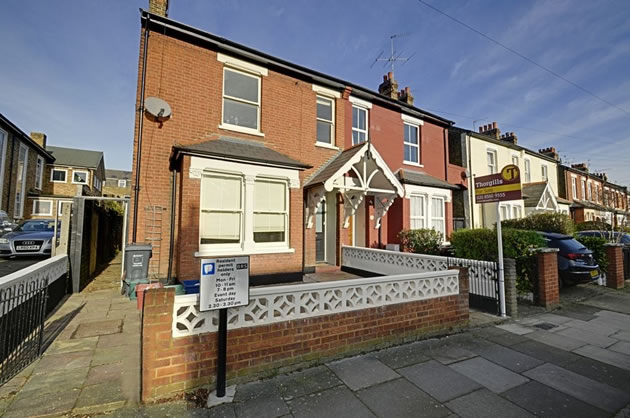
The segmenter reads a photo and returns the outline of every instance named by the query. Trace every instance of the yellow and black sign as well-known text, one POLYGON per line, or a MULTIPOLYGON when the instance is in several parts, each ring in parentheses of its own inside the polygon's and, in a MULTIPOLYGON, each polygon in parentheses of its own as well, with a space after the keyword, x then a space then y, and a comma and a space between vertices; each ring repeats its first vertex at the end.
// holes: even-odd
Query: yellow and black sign
POLYGON ((499 173, 475 178, 475 199, 476 203, 486 203, 513 200, 518 200, 522 198, 520 178, 520 171, 517 165, 507 165, 499 173))

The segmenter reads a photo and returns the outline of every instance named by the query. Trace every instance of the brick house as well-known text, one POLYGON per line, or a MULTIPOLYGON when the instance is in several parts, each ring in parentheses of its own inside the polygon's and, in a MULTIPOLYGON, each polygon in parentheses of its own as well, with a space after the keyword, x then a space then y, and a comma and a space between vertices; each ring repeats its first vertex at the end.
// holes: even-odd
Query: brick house
POLYGON ((10 218, 17 220, 28 218, 30 214, 30 209, 25 196, 42 194, 45 184, 46 174, 45 165, 53 163, 55 159, 45 148, 45 135, 36 133, 31 134, 33 137, 26 134, 2 114, 0 114, 0 210, 5 211, 10 218))
POLYGON ((129 197, 131 193, 131 171, 108 169, 106 169, 106 178, 103 185, 103 196, 120 198, 129 197))
POLYGON ((602 221, 617 227, 626 223, 628 215, 627 188, 609 182, 606 173, 591 173, 586 163, 559 166, 559 178, 562 196, 571 202, 571 215, 576 223, 580 223, 592 221, 602 221))
POLYGON ((29 217, 54 217, 56 212, 60 214, 63 204, 71 204, 73 196, 101 196, 103 181, 105 177, 105 169, 104 156, 102 152, 96 151, 50 146, 46 145, 46 149, 56 160, 47 164, 44 173, 43 187, 40 193, 34 194, 29 194, 29 217))
MULTIPOLYGON (((398 242, 397 233, 404 228, 434 227, 447 237, 453 229, 453 195, 464 188, 463 168, 448 161, 448 132, 450 121, 415 107, 409 89, 399 90, 392 73, 385 76, 377 92, 279 59, 164 17, 167 2, 155 1, 141 14, 142 32, 139 62, 137 109, 142 109, 141 97, 158 96, 171 106, 173 118, 159 121, 146 113, 136 117, 132 179, 136 178, 140 154, 140 182, 132 192, 130 234, 138 243, 148 238, 156 208, 162 213, 160 244, 169 243, 171 223, 174 227, 173 246, 174 275, 181 279, 198 278, 201 257, 242 254, 250 255, 252 284, 299 280, 321 262, 339 266, 341 245, 382 247, 398 242), (142 86, 143 68, 147 79, 142 86)), ((163 256, 156 261, 162 274, 167 272, 169 257, 163 256)))
POLYGON ((541 149, 537 152, 519 145, 517 136, 513 131, 502 134, 496 122, 479 127, 479 132, 452 127, 449 132, 449 140, 451 155, 454 161, 468 167, 471 185, 468 189, 471 193, 466 195, 464 201, 465 214, 472 228, 484 227, 491 228, 497 221, 497 203, 475 204, 473 183, 474 177, 498 173, 506 165, 514 164, 520 167, 523 199, 498 203, 501 220, 522 218, 532 213, 550 211, 569 214, 569 202, 560 196, 559 191, 557 168, 560 159, 554 148, 541 149))

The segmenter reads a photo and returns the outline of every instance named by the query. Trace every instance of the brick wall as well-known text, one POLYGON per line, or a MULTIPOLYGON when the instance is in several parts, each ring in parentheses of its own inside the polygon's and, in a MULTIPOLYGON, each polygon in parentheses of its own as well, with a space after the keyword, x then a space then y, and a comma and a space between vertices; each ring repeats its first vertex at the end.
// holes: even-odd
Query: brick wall
POLYGON ((606 273, 606 286, 615 289, 622 289, 624 286, 624 272, 623 249, 623 245, 617 244, 607 244, 605 247, 606 256, 608 261, 608 269, 606 273))
MULTIPOLYGON (((246 381, 353 354, 447 332, 468 325, 468 278, 466 269, 460 269, 460 295, 374 308, 254 327, 228 330, 227 369, 229 384, 246 381)), ((173 289, 150 289, 145 294, 142 327, 142 401, 149 401, 205 385, 213 385, 216 373, 217 359, 216 332, 174 339, 171 336, 174 296, 173 289)))
POLYGON ((552 309, 558 306, 559 300, 558 263, 557 265, 558 249, 552 248, 541 249, 537 255, 538 281, 538 304, 548 309, 552 309))

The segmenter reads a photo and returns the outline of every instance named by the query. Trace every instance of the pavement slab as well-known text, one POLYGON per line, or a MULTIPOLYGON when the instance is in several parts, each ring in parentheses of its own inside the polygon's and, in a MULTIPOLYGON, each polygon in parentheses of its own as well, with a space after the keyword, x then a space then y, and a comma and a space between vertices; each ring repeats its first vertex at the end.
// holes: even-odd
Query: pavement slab
POLYGON ((594 360, 590 358, 580 357, 580 360, 564 365, 563 367, 574 372, 597 381, 619 389, 627 393, 630 393, 630 371, 624 370, 614 366, 594 360))
POLYGON ((446 417, 450 414, 449 410, 405 379, 397 379, 359 391, 357 395, 378 417, 387 418, 403 418, 417 416, 420 410, 423 417, 434 418, 446 417))
POLYGON ((543 384, 583 401, 591 405, 611 413, 615 412, 626 405, 630 402, 630 394, 629 394, 573 372, 552 364, 546 364, 524 373, 524 375, 543 384))
POLYGON ((529 381, 524 377, 507 369, 493 363, 483 358, 472 359, 453 364, 449 366, 454 370, 461 374, 466 376, 496 393, 500 393, 529 381))
POLYGON ((600 324, 579 320, 573 320, 564 324, 564 326, 574 329, 578 329, 594 334, 603 336, 608 337, 615 333, 619 331, 619 329, 615 327, 610 326, 606 326, 600 323, 600 324))
POLYGON ((44 355, 36 365, 33 374, 47 374, 55 371, 72 369, 75 368, 79 368, 83 369, 89 367, 92 357, 92 351, 79 351, 75 352, 44 355))
POLYGON ((63 415, 71 411, 80 393, 80 389, 68 389, 66 390, 58 390, 55 392, 20 392, 6 410, 3 416, 5 418, 21 418, 25 417, 51 415, 58 416, 63 415))
POLYGON ((538 382, 533 381, 504 392, 503 396, 512 402, 538 416, 558 417, 589 418, 607 417, 610 415, 602 410, 538 382))
MULTIPOLYGON (((114 320, 94 321, 81 323, 74 333, 73 338, 81 338, 97 336, 120 333, 122 330, 122 322, 119 318, 114 320)), ((105 316, 102 314, 101 318, 105 316)), ((77 318, 81 315, 80 313, 77 318)))
POLYGON ((328 417, 363 418, 376 417, 355 395, 350 389, 343 386, 338 388, 332 388, 327 390, 288 401, 289 407, 294 418, 317 418, 328 417))
POLYGON ((610 311, 615 311, 621 313, 630 314, 630 306, 628 303, 628 298, 627 294, 606 293, 601 295, 595 296, 581 303, 586 305, 595 307, 610 311))
POLYGON ((60 390, 61 387, 65 390, 77 388, 80 389, 86 379, 88 372, 88 368, 73 368, 71 369, 62 369, 47 373, 35 375, 31 376, 21 388, 21 392, 40 393, 54 392, 60 390))
POLYGON ((554 311, 554 314, 570 318, 584 321, 588 321, 595 318, 597 313, 601 309, 577 303, 563 303, 560 309, 554 311))
POLYGON ((543 364, 543 361, 509 348, 499 345, 493 345, 474 350, 481 356, 490 361, 515 372, 520 373, 543 364))
POLYGON ((319 366, 277 377, 274 381, 275 386, 277 391, 284 400, 288 400, 340 385, 342 384, 341 380, 326 366, 319 366))
POLYGON ((441 402, 447 401, 465 394, 477 389, 482 388, 480 384, 448 367, 436 361, 430 361, 428 362, 405 368, 399 370, 400 373, 419 388, 441 402))
POLYGON ((630 356, 630 342, 622 341, 620 341, 608 347, 609 351, 610 350, 630 356))
POLYGON ((76 414, 89 414, 109 411, 120 408, 126 404, 127 400, 122 391, 119 379, 107 382, 93 385, 85 386, 81 392, 73 411, 76 414))
POLYGON ((583 358, 568 351, 559 349, 549 345, 537 341, 529 340, 522 343, 510 346, 510 348, 545 362, 556 364, 562 366, 576 361, 583 358))
POLYGON ((92 385, 96 384, 103 383, 114 380, 119 379, 125 370, 121 361, 121 363, 103 365, 92 367, 89 370, 85 384, 88 385, 92 385))
POLYGON ((511 418, 534 417, 530 413, 505 399, 485 389, 481 389, 448 402, 446 406, 462 418, 483 418, 494 417, 511 418))
POLYGON ((588 345, 575 350, 574 352, 583 356, 624 369, 630 371, 630 356, 613 351, 594 346, 588 345))
POLYGON ((508 323, 506 324, 498 325, 497 327, 506 331, 519 335, 524 335, 529 333, 534 332, 534 330, 528 327, 515 323, 508 323))
POLYGON ((540 315, 536 316, 536 319, 541 321, 544 322, 550 322, 557 325, 561 325, 572 320, 572 318, 560 315, 558 315, 554 313, 547 313, 540 315))
POLYGON ((359 356, 326 364, 351 390, 357 390, 400 377, 399 374, 375 358, 370 356, 359 356))
POLYGON ((485 339, 494 343, 506 346, 511 346, 515 344, 521 343, 529 340, 527 337, 532 334, 520 335, 497 328, 494 329, 498 330, 502 332, 492 335, 488 335, 485 339))
POLYGON ((630 342, 630 331, 620 331, 616 333, 609 336, 615 339, 624 341, 629 342, 630 342))
POLYGON ((98 337, 88 337, 74 340, 62 339, 58 339, 51 344, 46 351, 46 354, 53 354, 66 353, 78 351, 93 350, 95 349, 98 341, 98 337))
POLYGON ((372 354, 377 359, 392 369, 396 369, 423 362, 430 359, 421 344, 416 343, 407 344, 382 350, 372 354))
POLYGON ((586 342, 582 341, 566 336, 561 336, 556 334, 541 330, 527 335, 529 339, 564 350, 568 351, 572 351, 587 344, 586 342))
POLYGON ((581 341, 587 344, 597 346, 602 348, 606 348, 616 343, 617 340, 607 337, 601 334, 597 334, 580 329, 576 328, 568 328, 564 330, 557 333, 557 334, 574 339, 574 340, 581 341))
POLYGON ((439 346, 431 348, 427 353, 434 359, 445 365, 475 357, 476 355, 475 353, 463 347, 450 345, 444 346, 439 346))

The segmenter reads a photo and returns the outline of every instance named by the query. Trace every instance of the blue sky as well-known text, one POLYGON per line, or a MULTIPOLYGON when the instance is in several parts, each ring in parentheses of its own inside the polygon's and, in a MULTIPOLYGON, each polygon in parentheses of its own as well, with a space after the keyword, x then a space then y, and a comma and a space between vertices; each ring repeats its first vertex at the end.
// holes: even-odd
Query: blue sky
MULTIPOLYGON (((592 171, 607 171, 611 180, 630 186, 630 4, 625 0, 590 2, 580 0, 522 1, 477 0, 427 1, 626 110, 628 114, 606 105, 413 0, 364 1, 248 0, 171 0, 170 17, 282 58, 375 89, 387 70, 379 64, 369 68, 381 50, 389 51, 389 35, 402 34, 396 45, 401 54, 414 57, 395 71, 400 86, 411 86, 417 106, 449 118, 465 128, 497 120, 502 131, 516 131, 520 144, 533 149, 555 146, 565 162, 589 162, 592 171)), ((103 150, 108 168, 130 169, 131 161, 139 37, 139 8, 148 6, 148 0, 72 1, 4 0, 0 22, 0 111, 26 131, 47 132, 49 144, 103 150)))

